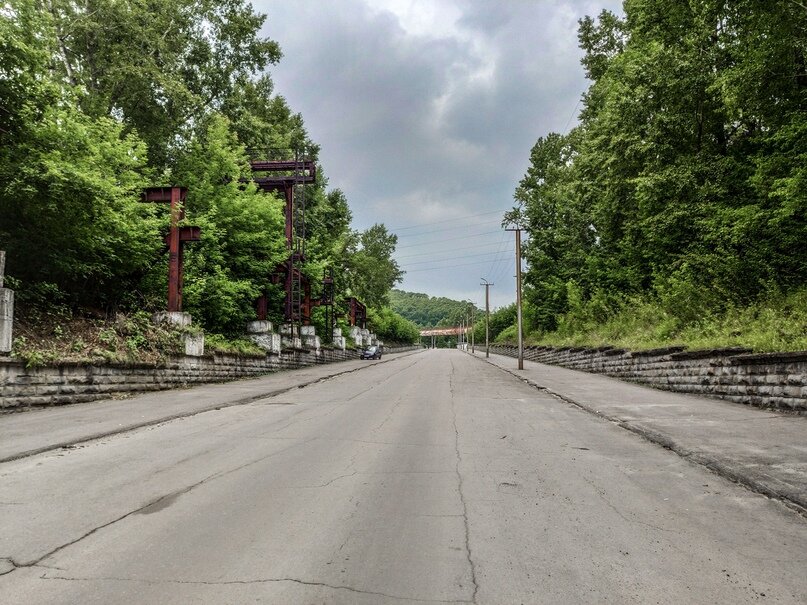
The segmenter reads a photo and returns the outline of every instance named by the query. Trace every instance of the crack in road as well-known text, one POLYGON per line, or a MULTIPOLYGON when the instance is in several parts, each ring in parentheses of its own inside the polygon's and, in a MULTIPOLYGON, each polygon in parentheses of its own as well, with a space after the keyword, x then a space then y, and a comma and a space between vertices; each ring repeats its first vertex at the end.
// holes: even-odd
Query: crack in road
POLYGON ((603 502, 607 506, 616 514, 626 522, 630 524, 639 524, 658 531, 673 533, 678 533, 677 530, 665 528, 636 519, 631 519, 626 516, 609 500, 605 494, 605 491, 600 488, 590 479, 584 476, 580 475, 580 478, 589 485, 591 486, 595 493, 603 502))
POLYGON ((459 446, 459 433, 457 423, 456 407, 455 402, 454 379, 456 370, 452 360, 449 360, 451 365, 451 371, 449 375, 449 384, 452 414, 452 419, 455 436, 455 445, 456 463, 455 470, 458 482, 458 490, 463 512, 462 516, 464 524, 465 536, 465 544, 466 558, 470 568, 473 588, 471 603, 477 603, 477 595, 479 587, 476 576, 476 567, 473 558, 470 543, 470 533, 468 515, 468 509, 463 490, 463 479, 460 469, 462 459, 459 446))
POLYGON ((136 423, 120 428, 104 431, 70 440, 66 440, 53 444, 0 457, 0 464, 13 461, 64 448, 72 449, 73 446, 100 440, 109 437, 135 431, 142 428, 153 427, 177 420, 194 416, 208 412, 236 406, 245 406, 264 399, 269 399, 299 389, 307 387, 384 363, 390 363, 410 356, 420 352, 420 349, 410 352, 406 352, 397 357, 360 366, 331 374, 296 385, 267 391, 230 401, 210 404, 202 408, 177 413, 159 418, 136 423))
POLYGON ((346 585, 330 584, 324 582, 312 581, 286 577, 280 578, 263 578, 240 580, 201 581, 183 580, 152 580, 136 578, 110 577, 99 577, 95 578, 83 577, 47 576, 43 575, 38 579, 52 581, 102 582, 106 581, 129 582, 153 585, 171 584, 212 586, 245 585, 288 582, 305 586, 320 587, 335 590, 344 590, 352 593, 376 596, 397 600, 420 603, 473 603, 466 600, 455 600, 421 599, 413 597, 408 597, 375 591, 361 589, 346 585))
MULTIPOLYGON (((358 471, 354 471, 354 472, 347 474, 340 475, 322 484, 312 485, 291 486, 285 489, 315 489, 323 488, 329 486, 339 480, 342 479, 356 476, 358 473, 358 471)), ((285 488, 280 487, 277 489, 283 489, 285 488)))
POLYGON ((79 542, 100 531, 136 514, 149 514, 162 509, 183 495, 209 482, 244 469, 314 440, 309 440, 295 443, 290 446, 245 463, 231 469, 216 472, 206 477, 201 480, 183 488, 156 498, 149 502, 114 519, 95 527, 78 537, 50 550, 33 561, 25 562, 18 562, 11 558, 6 559, 16 568, 37 567, 43 561, 57 553, 79 542))

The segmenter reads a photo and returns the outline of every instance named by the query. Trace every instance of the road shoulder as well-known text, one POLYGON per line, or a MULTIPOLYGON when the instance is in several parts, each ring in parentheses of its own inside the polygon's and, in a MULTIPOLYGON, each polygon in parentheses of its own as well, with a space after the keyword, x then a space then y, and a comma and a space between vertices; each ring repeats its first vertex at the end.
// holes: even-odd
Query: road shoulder
POLYGON ((476 352, 475 356, 530 384, 582 409, 607 419, 635 433, 756 492, 781 501, 802 514, 807 514, 807 418, 778 411, 764 410, 720 400, 662 391, 598 375, 524 360, 524 370, 517 370, 517 359, 492 354, 487 361, 483 352, 476 352))
POLYGON ((277 395, 292 389, 301 388, 337 376, 358 371, 375 364, 393 362, 397 359, 418 353, 418 351, 385 355, 382 360, 353 360, 278 372, 255 378, 147 393, 124 399, 110 399, 84 403, 37 409, 0 416, 0 463, 72 445, 225 407, 247 404, 260 399, 277 395))

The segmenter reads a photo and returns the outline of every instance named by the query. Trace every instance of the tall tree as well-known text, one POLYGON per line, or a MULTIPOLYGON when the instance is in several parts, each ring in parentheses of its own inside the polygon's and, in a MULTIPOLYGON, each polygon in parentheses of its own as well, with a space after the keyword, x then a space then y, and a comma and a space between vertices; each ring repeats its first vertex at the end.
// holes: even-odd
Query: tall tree
POLYGON ((349 281, 351 292, 370 307, 378 307, 389 306, 389 293, 392 287, 402 279, 404 273, 399 267, 393 256, 397 242, 397 235, 390 233, 383 224, 377 224, 358 234, 355 242, 356 247, 352 254, 349 270, 349 281))
POLYGON ((211 108, 216 109, 231 95, 234 88, 279 59, 281 54, 277 43, 257 35, 266 17, 255 13, 250 4, 241 0, 147 0, 143 2, 107 0, 42 0, 42 9, 52 16, 53 35, 50 40, 55 67, 65 83, 81 90, 80 103, 83 111, 93 117, 112 116, 122 120, 128 130, 136 130, 148 145, 150 164, 164 167, 178 138, 190 137, 194 124, 211 108))
POLYGON ((799 245, 806 233, 804 181, 805 131, 807 12, 799 2, 750 0, 728 3, 716 0, 694 2, 626 0, 624 20, 606 12, 581 21, 579 35, 586 74, 593 82, 585 95, 580 127, 569 138, 550 135, 539 140, 531 155, 531 164, 515 195, 524 204, 532 238, 525 251, 531 266, 527 278, 534 299, 544 310, 536 316, 540 327, 552 329, 552 316, 563 312, 563 282, 584 298, 638 294, 659 296, 673 313, 692 319, 700 313, 750 301, 772 290, 792 288, 807 280, 807 249, 799 245))

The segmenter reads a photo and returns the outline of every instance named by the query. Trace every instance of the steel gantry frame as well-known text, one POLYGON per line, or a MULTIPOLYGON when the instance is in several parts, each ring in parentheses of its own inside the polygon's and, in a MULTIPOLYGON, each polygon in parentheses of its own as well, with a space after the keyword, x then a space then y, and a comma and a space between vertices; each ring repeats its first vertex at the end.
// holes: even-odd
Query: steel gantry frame
POLYGON ((184 206, 187 195, 187 188, 174 186, 172 187, 152 187, 144 189, 141 195, 141 201, 151 203, 168 203, 170 215, 169 230, 165 238, 169 254, 167 311, 172 312, 180 312, 182 308, 183 264, 184 247, 185 243, 201 241, 201 228, 197 226, 186 226, 180 227, 179 223, 184 219, 184 206))
MULTIPOLYGON (((288 258, 277 267, 272 282, 283 286, 285 295, 284 308, 284 319, 289 323, 306 325, 310 323, 312 303, 310 282, 301 270, 305 261, 305 186, 316 182, 316 163, 310 158, 297 151, 293 160, 279 160, 253 159, 250 163, 253 174, 253 180, 261 190, 269 192, 282 192, 284 196, 285 235, 288 258)), ((257 319, 266 319, 269 310, 265 293, 256 301, 257 319)))

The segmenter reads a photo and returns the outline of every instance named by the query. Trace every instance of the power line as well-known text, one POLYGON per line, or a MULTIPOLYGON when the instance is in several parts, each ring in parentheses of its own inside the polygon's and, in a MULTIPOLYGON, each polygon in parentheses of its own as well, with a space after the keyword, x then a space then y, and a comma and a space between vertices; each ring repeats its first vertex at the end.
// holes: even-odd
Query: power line
MULTIPOLYGON (((488 235, 493 234, 497 234, 501 233, 501 230, 492 231, 473 234, 467 234, 456 237, 450 238, 443 238, 438 241, 433 243, 440 243, 450 241, 454 241, 460 239, 466 239, 470 237, 476 237, 488 235)), ((406 248, 417 246, 425 246, 430 244, 421 242, 420 243, 409 244, 402 246, 396 246, 396 250, 406 248)))
POLYGON ((460 264, 450 265, 442 267, 438 267, 422 269, 417 269, 405 272, 408 274, 418 272, 423 272, 450 269, 473 266, 478 267, 483 265, 486 261, 477 261, 479 262, 460 264))
POLYGON ((451 223, 469 218, 473 218, 481 216, 506 212, 510 208, 491 211, 477 214, 461 216, 455 218, 438 221, 431 221, 431 222, 401 227, 387 228, 391 231, 396 231, 405 230, 437 224, 447 223, 451 223))
POLYGON ((435 259, 424 261, 419 261, 406 264, 401 266, 404 269, 409 266, 419 265, 458 259, 477 257, 498 255, 501 252, 488 252, 486 253, 474 254, 457 256, 444 258, 435 259))
POLYGON ((477 223, 463 226, 454 225, 437 229, 426 231, 420 233, 404 234, 395 234, 401 239, 418 238, 427 235, 452 231, 455 231, 477 227, 487 226, 490 223, 477 223))
MULTIPOLYGON (((492 261, 488 274, 492 280, 498 278, 498 274, 494 274, 494 270, 497 269, 499 264, 501 263, 502 259, 497 257, 492 261)), ((509 238, 508 237, 506 232, 502 231, 502 238, 499 243, 499 246, 497 254, 500 255, 504 252, 506 252, 505 247, 509 238)))
MULTIPOLYGON (((452 247, 450 251, 452 252, 464 250, 477 249, 481 249, 495 246, 497 247, 501 247, 501 242, 494 242, 487 244, 479 244, 471 246, 463 247, 452 247)), ((432 251, 430 252, 422 252, 424 253, 411 254, 398 257, 394 260, 401 260, 407 258, 411 258, 425 256, 430 256, 436 253, 432 251)))

